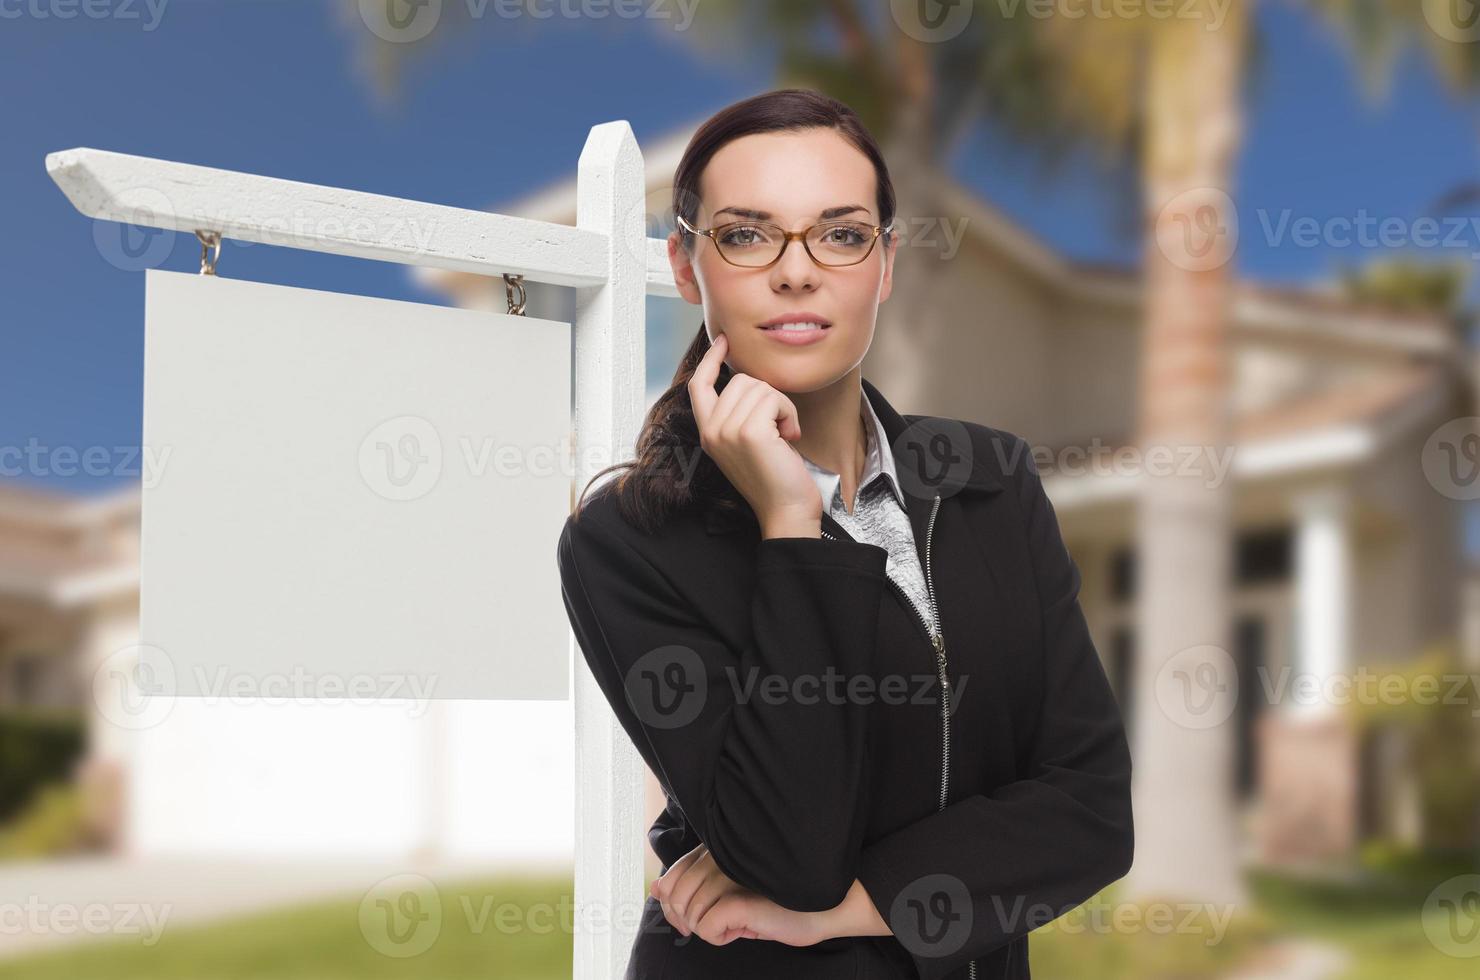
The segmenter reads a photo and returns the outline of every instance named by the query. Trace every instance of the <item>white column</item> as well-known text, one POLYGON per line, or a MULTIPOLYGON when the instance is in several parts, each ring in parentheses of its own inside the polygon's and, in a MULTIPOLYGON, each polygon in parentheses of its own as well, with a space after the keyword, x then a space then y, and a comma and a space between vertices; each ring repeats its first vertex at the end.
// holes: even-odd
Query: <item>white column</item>
MULTIPOLYGON (((632 457, 644 410, 646 287, 645 283, 644 164, 635 139, 626 121, 604 123, 592 128, 578 164, 577 227, 600 234, 608 244, 606 283, 577 290, 574 353, 577 493, 597 470, 632 457)), ((575 893, 574 980, 614 980, 621 977, 637 934, 637 914, 644 901, 643 762, 577 650, 571 633, 575 722, 575 893)))
POLYGON ((1345 487, 1332 485, 1306 491, 1296 496, 1296 639, 1294 681, 1298 685, 1286 703, 1294 714, 1311 717, 1328 715, 1335 707, 1324 694, 1331 689, 1332 679, 1348 671, 1350 663, 1350 623, 1353 599, 1349 493, 1345 487), (1321 696, 1311 697, 1308 692, 1313 679, 1321 696))

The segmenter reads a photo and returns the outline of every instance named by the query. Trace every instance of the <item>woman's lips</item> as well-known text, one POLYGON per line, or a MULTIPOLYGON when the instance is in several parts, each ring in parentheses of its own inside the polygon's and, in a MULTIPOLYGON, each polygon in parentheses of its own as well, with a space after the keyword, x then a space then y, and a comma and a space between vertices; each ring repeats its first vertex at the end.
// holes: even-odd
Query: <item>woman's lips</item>
POLYGON ((770 327, 759 328, 771 338, 781 343, 792 345, 806 345, 820 341, 831 327, 816 323, 793 323, 770 327))

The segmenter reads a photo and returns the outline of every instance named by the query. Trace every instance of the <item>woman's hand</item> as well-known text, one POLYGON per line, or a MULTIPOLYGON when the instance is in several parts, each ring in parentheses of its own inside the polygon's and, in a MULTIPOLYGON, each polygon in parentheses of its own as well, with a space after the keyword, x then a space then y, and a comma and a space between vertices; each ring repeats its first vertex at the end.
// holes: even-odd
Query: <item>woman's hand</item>
POLYGON ((761 526, 763 537, 792 536, 819 536, 823 507, 821 497, 797 450, 788 442, 800 437, 799 417, 794 403, 771 385, 745 374, 734 372, 722 393, 714 388, 729 343, 725 335, 720 333, 697 366, 687 385, 702 447, 751 505, 761 526))
POLYGON ((830 937, 832 923, 831 912, 801 912, 784 908, 768 899, 740 886, 719 870, 705 845, 701 844, 673 864, 651 887, 651 894, 659 899, 666 919, 685 936, 695 934, 712 945, 722 945, 739 938, 772 940, 795 946, 808 946, 830 937))

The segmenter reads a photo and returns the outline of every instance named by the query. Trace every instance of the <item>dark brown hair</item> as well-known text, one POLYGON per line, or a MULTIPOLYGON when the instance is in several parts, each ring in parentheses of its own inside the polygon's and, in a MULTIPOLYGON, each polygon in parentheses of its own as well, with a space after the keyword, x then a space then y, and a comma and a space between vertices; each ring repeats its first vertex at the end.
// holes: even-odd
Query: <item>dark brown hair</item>
MULTIPOLYGON (((635 443, 635 459, 608 466, 592 476, 577 501, 574 516, 578 520, 590 484, 610 471, 622 469, 627 471, 596 491, 617 493, 619 509, 628 522, 650 533, 681 508, 704 502, 740 520, 754 518, 748 504, 701 447, 687 387, 695 369, 711 346, 703 322, 680 361, 669 388, 658 397, 647 415, 635 443)), ((746 135, 779 131, 796 132, 814 128, 832 128, 867 157, 876 172, 876 199, 881 225, 888 226, 894 218, 896 203, 892 181, 877 143, 851 108, 834 98, 808 89, 788 88, 767 92, 735 103, 717 112, 696 130, 675 170, 672 212, 697 225, 700 178, 708 162, 723 145, 746 135)), ((727 365, 721 365, 715 389, 722 392, 733 372, 727 365)), ((684 249, 692 254, 695 235, 685 232, 682 238, 684 249)), ((881 244, 887 248, 890 233, 884 234, 881 244)))

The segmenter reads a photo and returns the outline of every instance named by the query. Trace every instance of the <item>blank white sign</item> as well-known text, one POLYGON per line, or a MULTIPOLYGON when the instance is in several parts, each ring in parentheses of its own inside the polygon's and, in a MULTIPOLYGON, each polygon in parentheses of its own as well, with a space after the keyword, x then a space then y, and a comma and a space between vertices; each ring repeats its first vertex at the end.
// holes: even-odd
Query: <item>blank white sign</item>
POLYGON ((254 700, 374 701, 387 698, 565 699, 569 694, 568 624, 560 597, 554 545, 569 508, 570 326, 554 321, 151 269, 146 271, 140 649, 136 675, 144 693, 254 700))

